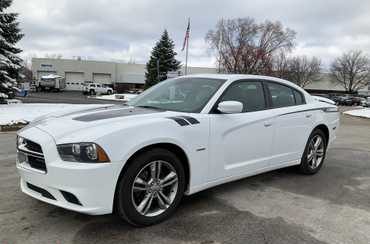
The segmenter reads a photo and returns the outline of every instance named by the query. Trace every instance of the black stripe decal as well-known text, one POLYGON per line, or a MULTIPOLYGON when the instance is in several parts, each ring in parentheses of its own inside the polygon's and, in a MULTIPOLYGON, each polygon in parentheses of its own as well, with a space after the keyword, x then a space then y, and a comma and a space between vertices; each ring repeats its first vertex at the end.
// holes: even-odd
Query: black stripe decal
POLYGON ((194 124, 199 124, 200 122, 196 119, 192 117, 188 116, 178 116, 182 118, 183 118, 189 122, 189 123, 194 124))
POLYGON ((281 114, 279 116, 287 115, 292 114, 304 112, 311 111, 315 111, 320 110, 324 112, 339 112, 337 111, 331 111, 327 109, 329 109, 332 107, 326 107, 324 108, 318 108, 310 109, 295 111, 287 113, 281 114))
POLYGON ((180 126, 186 126, 190 124, 190 123, 185 120, 185 119, 177 117, 168 117, 168 119, 171 119, 178 123, 180 126))

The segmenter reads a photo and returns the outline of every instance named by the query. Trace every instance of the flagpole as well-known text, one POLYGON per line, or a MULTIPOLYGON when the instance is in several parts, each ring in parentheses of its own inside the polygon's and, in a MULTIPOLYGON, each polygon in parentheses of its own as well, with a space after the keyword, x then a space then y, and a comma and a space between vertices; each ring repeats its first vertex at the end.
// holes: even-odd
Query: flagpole
POLYGON ((218 46, 219 56, 218 69, 218 73, 221 73, 221 58, 222 60, 221 50, 223 42, 223 35, 224 21, 222 17, 221 22, 221 24, 220 33, 218 46))
POLYGON ((185 75, 187 75, 188 71, 188 53, 189 39, 188 40, 186 44, 186 53, 185 68, 185 75))
MULTIPOLYGON (((188 73, 188 51, 189 43, 190 35, 190 31, 189 29, 188 37, 186 43, 186 53, 185 68, 185 75, 189 74, 188 73)), ((188 18, 188 26, 190 26, 190 18, 188 18)))

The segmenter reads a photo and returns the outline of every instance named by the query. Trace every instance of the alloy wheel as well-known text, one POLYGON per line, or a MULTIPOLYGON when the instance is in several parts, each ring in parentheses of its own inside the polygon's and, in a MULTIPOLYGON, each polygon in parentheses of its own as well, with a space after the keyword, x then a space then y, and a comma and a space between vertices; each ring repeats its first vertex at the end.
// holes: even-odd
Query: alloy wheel
POLYGON ((311 140, 309 144, 308 152, 307 156, 307 160, 308 164, 311 169, 315 169, 318 167, 319 167, 323 160, 325 152, 325 147, 323 138, 319 135, 315 135, 311 140))
POLYGON ((174 200, 178 190, 178 176, 173 166, 168 162, 160 160, 156 160, 151 162, 144 166, 136 176, 131 188, 131 194, 132 202, 137 212, 146 217, 152 217, 160 215, 170 207, 174 200))

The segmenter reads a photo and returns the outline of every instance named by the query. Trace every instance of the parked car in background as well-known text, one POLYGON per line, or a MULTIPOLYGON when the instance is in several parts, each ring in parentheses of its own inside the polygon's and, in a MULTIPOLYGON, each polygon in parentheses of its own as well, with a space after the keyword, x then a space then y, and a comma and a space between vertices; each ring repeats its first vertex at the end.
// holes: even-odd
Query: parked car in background
POLYGON ((360 105, 364 107, 370 107, 370 97, 365 97, 367 98, 362 98, 361 103, 360 105))
POLYGON ((125 104, 77 111, 67 111, 63 114, 52 114, 34 121, 17 133, 17 168, 21 177, 21 188, 23 192, 37 199, 63 208, 93 215, 115 213, 134 226, 145 226, 155 224, 171 216, 183 197, 220 184, 284 167, 295 166, 301 173, 311 175, 319 171, 324 162, 327 149, 335 139, 339 123, 338 106, 319 101, 295 84, 278 78, 249 75, 191 75, 163 81, 125 104))
POLYGON ((336 103, 338 105, 340 98, 340 96, 338 95, 334 95, 330 96, 330 99, 336 103))
POLYGON ((362 99, 363 98, 349 95, 343 95, 345 96, 340 96, 332 97, 332 100, 336 102, 337 105, 346 106, 360 106, 361 104, 362 99))
POLYGON ((354 96, 353 96, 351 97, 352 101, 352 106, 360 106, 361 104, 361 102, 363 98, 362 97, 354 96))
POLYGON ((83 94, 88 94, 92 95, 101 94, 109 94, 107 95, 113 94, 113 89, 110 87, 106 85, 98 83, 85 83, 83 86, 83 94))

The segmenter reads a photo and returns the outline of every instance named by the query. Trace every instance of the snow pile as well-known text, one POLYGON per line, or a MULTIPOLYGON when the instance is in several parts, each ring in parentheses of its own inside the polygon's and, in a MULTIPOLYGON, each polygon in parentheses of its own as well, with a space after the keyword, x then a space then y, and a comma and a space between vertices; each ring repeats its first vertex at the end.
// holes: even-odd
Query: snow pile
POLYGON ((118 94, 108 95, 104 95, 93 97, 92 98, 104 100, 108 100, 123 101, 125 102, 129 101, 137 96, 137 94, 133 94, 126 93, 122 94, 118 94))
POLYGON ((40 103, 32 103, 28 104, 18 104, 0 105, 0 125, 8 125, 20 123, 27 123, 31 121, 40 116, 46 115, 51 113, 82 109, 86 109, 98 107, 109 106, 106 104, 62 104, 40 103))
POLYGON ((370 118, 370 108, 366 108, 362 109, 352 110, 344 112, 342 113, 347 114, 353 116, 366 118, 370 118))

